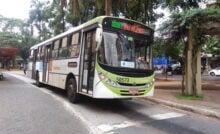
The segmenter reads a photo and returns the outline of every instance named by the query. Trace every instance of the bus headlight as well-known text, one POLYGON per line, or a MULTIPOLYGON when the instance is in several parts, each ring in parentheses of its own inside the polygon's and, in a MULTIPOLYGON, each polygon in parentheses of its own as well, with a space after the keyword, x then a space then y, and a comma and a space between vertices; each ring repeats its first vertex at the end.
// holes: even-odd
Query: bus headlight
POLYGON ((146 88, 150 87, 155 83, 152 81, 146 84, 146 88))
POLYGON ((104 80, 109 79, 102 73, 98 73, 99 77, 102 81, 106 81, 104 80))
POLYGON ((117 87, 118 85, 116 82, 109 79, 108 78, 105 82, 112 86, 117 87))
POLYGON ((118 83, 114 81, 113 81, 107 77, 102 73, 99 73, 99 77, 101 80, 102 81, 103 81, 108 84, 112 86, 116 86, 114 87, 118 86, 118 83))

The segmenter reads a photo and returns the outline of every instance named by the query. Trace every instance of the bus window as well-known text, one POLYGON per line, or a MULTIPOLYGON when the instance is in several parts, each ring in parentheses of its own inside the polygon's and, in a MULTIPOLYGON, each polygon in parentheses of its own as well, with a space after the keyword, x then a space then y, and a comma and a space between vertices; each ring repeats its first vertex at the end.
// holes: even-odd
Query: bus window
POLYGON ((40 57, 41 47, 38 47, 37 52, 37 59, 35 60, 40 60, 40 57))
POLYGON ((54 59, 58 58, 58 53, 60 42, 60 40, 56 40, 54 43, 52 53, 52 58, 54 59))
POLYGON ((40 59, 43 60, 44 58, 44 52, 45 54, 44 50, 44 46, 41 47, 40 59))
POLYGON ((33 49, 29 51, 29 60, 32 61, 33 61, 34 56, 33 53, 34 50, 33 49))
POLYGON ((79 56, 80 46, 80 42, 79 44, 80 37, 79 33, 76 33, 72 35, 71 45, 70 48, 71 52, 70 56, 73 57, 78 57, 79 56))
POLYGON ((72 40, 71 44, 79 44, 79 33, 76 33, 72 35, 72 40))
POLYGON ((46 59, 48 62, 51 58, 51 44, 47 46, 46 49, 46 57, 47 55, 46 59))
POLYGON ((63 37, 65 38, 62 38, 61 48, 59 50, 59 57, 62 58, 66 58, 68 55, 67 40, 67 37, 63 37))

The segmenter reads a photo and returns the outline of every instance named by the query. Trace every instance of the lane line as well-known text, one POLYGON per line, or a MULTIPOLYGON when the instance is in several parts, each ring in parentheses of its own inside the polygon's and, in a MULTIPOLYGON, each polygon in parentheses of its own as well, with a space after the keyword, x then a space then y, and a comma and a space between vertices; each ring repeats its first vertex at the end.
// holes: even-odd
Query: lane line
POLYGON ((115 124, 102 124, 97 127, 104 132, 112 131, 118 129, 120 129, 132 126, 136 126, 138 124, 132 123, 134 122, 124 121, 123 123, 115 124))
POLYGON ((174 112, 168 112, 170 113, 159 114, 153 115, 149 117, 152 118, 154 120, 164 120, 173 118, 177 118, 185 116, 185 114, 178 113, 174 112))
MULTIPOLYGON (((90 132, 90 134, 101 134, 105 133, 112 134, 115 132, 110 132, 117 129, 119 129, 124 128, 132 126, 137 126, 143 123, 136 123, 128 121, 125 121, 121 123, 115 124, 101 124, 97 126, 95 126, 86 120, 82 114, 73 107, 73 104, 72 104, 63 98, 55 95, 51 92, 53 91, 46 90, 42 88, 39 88, 31 84, 34 88, 36 88, 44 93, 49 95, 55 100, 60 102, 66 111, 67 111, 76 117, 84 123, 89 130, 90 132)), ((177 118, 185 116, 185 114, 178 113, 174 112, 170 112, 168 113, 158 114, 149 116, 151 119, 156 120, 164 120, 173 118, 177 118)), ((23 82, 29 83, 33 82, 33 80, 20 75, 12 74, 11 74, 7 73, 19 79, 25 81, 23 82)))
POLYGON ((94 126, 84 118, 84 116, 72 106, 74 104, 72 104, 63 98, 58 96, 54 95, 52 91, 47 90, 43 88, 39 88, 34 85, 30 84, 30 83, 34 81, 33 80, 19 75, 6 73, 21 80, 25 82, 26 83, 28 83, 33 87, 50 96, 55 100, 61 103, 65 110, 71 114, 72 115, 79 119, 84 125, 85 123, 85 127, 88 128, 90 134, 103 134, 103 131, 97 128, 97 126, 94 126))

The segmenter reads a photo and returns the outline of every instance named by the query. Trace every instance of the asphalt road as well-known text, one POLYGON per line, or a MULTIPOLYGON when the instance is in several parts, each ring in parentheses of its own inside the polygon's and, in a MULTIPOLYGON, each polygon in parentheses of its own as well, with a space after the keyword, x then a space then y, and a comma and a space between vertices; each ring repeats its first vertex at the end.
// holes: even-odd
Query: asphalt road
POLYGON ((0 134, 87 134, 89 131, 87 127, 80 121, 80 119, 67 111, 64 110, 63 105, 52 98, 31 84, 20 80, 4 73, 5 79, 0 82, 0 134))
POLYGON ((39 88, 32 84, 32 81, 22 75, 13 75, 5 74, 6 79, 4 81, 0 81, 0 134, 40 134, 38 133, 47 134, 78 134, 91 133, 96 134, 100 133, 111 134, 145 134, 149 133, 156 134, 219 134, 220 130, 220 121, 174 109, 151 103, 141 99, 129 100, 97 100, 85 98, 77 105, 69 103, 65 95, 65 91, 51 87, 47 87, 39 88))

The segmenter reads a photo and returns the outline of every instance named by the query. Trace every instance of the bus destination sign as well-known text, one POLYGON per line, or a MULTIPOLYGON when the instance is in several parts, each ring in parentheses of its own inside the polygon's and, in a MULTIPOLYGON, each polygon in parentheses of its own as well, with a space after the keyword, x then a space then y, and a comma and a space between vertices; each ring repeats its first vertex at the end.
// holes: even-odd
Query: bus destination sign
POLYGON ((111 27, 124 30, 134 32, 140 34, 150 35, 150 30, 147 29, 140 25, 136 24, 129 24, 125 22, 121 22, 114 20, 112 20, 111 23, 111 27))

